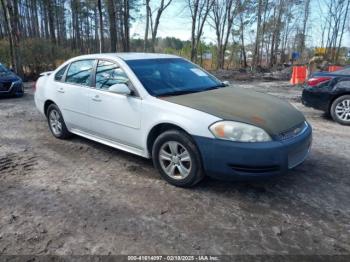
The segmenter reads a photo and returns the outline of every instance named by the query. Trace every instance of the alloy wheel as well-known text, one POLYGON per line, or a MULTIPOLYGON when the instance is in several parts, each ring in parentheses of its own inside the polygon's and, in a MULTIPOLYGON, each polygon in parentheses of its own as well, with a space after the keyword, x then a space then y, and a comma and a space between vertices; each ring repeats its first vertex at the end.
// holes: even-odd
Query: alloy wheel
POLYGON ((187 177, 190 173, 192 165, 192 160, 190 155, 187 149, 180 143, 176 141, 169 141, 164 143, 160 149, 159 154, 159 159, 162 170, 170 177, 177 180, 183 179, 187 177))
POLYGON ((342 101, 336 105, 335 112, 338 118, 343 121, 348 122, 350 122, 350 99, 347 99, 342 101))
POLYGON ((58 111, 54 109, 50 111, 49 118, 50 125, 51 129, 56 136, 57 136, 61 135, 62 131, 62 124, 60 115, 58 111))

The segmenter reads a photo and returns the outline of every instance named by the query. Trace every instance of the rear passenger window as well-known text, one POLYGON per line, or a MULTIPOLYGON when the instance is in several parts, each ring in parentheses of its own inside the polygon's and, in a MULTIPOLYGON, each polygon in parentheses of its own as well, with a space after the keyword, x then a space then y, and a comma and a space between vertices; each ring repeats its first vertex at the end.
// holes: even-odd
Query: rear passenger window
POLYGON ((108 61, 99 61, 98 64, 96 74, 96 88, 99 89, 108 90, 109 87, 115 84, 122 84, 120 83, 128 84, 129 80, 127 76, 123 70, 116 64, 108 61))
POLYGON ((54 78, 56 82, 57 81, 62 81, 63 79, 63 77, 68 65, 65 66, 56 73, 54 78))
POLYGON ((82 60, 80 61, 72 62, 68 70, 66 78, 66 82, 69 83, 77 84, 87 86, 91 86, 91 82, 93 69, 94 65, 94 60, 82 60))

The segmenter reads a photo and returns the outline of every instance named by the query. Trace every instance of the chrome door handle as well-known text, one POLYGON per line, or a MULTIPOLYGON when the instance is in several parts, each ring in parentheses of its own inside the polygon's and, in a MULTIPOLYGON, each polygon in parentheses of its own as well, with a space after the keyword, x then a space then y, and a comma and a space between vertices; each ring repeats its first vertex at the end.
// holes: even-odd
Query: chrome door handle
POLYGON ((58 90, 57 88, 57 92, 62 93, 64 93, 65 92, 63 88, 59 88, 58 90))
POLYGON ((101 102, 102 101, 97 94, 96 96, 91 99, 96 102, 101 102))

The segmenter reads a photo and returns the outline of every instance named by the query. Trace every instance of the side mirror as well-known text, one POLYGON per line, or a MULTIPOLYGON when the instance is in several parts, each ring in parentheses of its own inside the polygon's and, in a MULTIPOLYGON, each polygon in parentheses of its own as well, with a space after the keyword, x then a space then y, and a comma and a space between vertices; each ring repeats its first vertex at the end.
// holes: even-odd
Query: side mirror
POLYGON ((125 95, 129 95, 131 94, 131 90, 129 88, 126 84, 120 83, 122 84, 115 84, 109 87, 108 91, 112 93, 120 94, 125 95))
POLYGON ((15 70, 12 68, 10 68, 9 71, 12 71, 10 72, 15 73, 15 70))
POLYGON ((228 81, 224 81, 222 82, 225 87, 230 86, 230 82, 228 81))

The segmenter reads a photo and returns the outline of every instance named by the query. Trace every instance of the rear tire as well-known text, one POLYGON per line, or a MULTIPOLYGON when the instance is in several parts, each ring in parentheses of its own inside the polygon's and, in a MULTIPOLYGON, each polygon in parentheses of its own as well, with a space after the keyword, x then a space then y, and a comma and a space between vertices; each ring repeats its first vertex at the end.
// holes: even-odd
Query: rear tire
POLYGON ((330 113, 334 121, 338 122, 339 124, 346 125, 350 125, 350 95, 345 95, 338 98, 334 101, 333 102, 330 111, 330 113))
POLYGON ((153 164, 158 170, 163 179, 175 186, 182 187, 192 187, 201 181, 205 176, 203 171, 200 154, 195 144, 190 136, 184 132, 177 130, 169 130, 158 136, 154 143, 152 151, 153 164))
POLYGON ((51 133, 57 138, 62 139, 70 138, 71 134, 68 130, 64 121, 62 114, 57 105, 53 104, 52 104, 48 107, 47 112, 47 119, 51 133))

